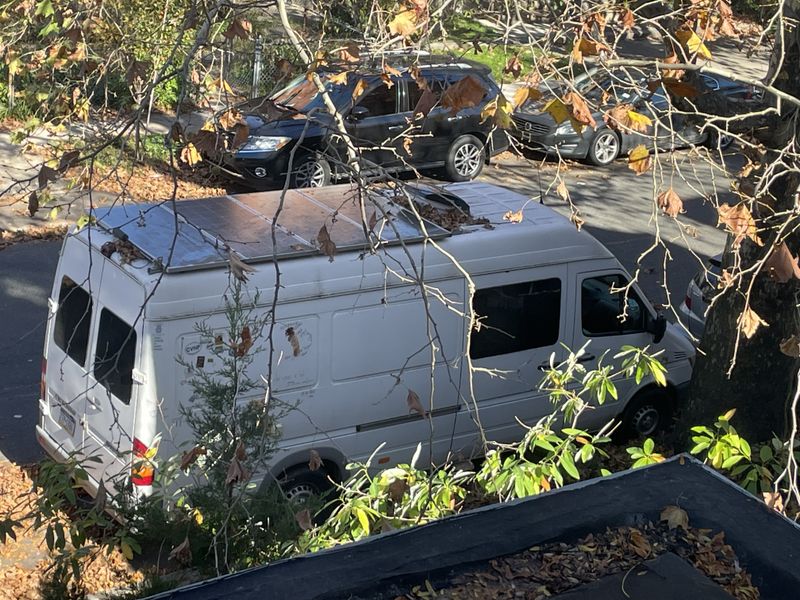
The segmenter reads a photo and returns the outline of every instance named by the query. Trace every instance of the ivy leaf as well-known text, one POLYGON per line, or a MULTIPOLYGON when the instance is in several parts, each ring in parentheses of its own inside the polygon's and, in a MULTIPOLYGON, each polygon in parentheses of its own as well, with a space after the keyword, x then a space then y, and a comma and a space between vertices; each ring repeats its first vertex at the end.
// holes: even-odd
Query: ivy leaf
POLYGON ((651 160, 649 151, 645 145, 641 144, 634 148, 629 152, 628 163, 628 167, 635 172, 638 176, 648 171, 651 165, 651 160))

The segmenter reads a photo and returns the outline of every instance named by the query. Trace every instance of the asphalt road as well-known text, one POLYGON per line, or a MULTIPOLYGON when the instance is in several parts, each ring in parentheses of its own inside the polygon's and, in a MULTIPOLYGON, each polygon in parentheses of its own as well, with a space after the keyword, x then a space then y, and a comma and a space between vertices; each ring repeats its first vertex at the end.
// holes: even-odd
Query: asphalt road
POLYGON ((19 465, 34 462, 43 456, 34 435, 34 428, 38 411, 37 403, 44 335, 47 312, 47 299, 50 294, 61 242, 30 242, 13 246, 0 252, 0 362, 0 454, 19 465))
MULTIPOLYGON (((640 284, 647 296, 658 305, 668 305, 667 289, 676 308, 682 300, 687 283, 703 261, 722 250, 725 234, 716 227, 716 213, 711 204, 703 201, 701 192, 709 192, 715 181, 725 197, 728 184, 717 169, 710 167, 688 150, 662 156, 664 160, 680 164, 687 175, 685 182, 675 178, 671 183, 684 202, 686 213, 680 216, 681 227, 654 207, 653 187, 662 185, 653 173, 637 176, 622 161, 603 169, 573 163, 559 172, 557 163, 533 157, 528 160, 504 158, 485 170, 482 179, 518 190, 538 200, 540 189, 546 192, 558 173, 563 177, 574 204, 581 212, 586 228, 609 248, 631 273, 640 266, 640 284), (642 253, 652 246, 657 231, 664 242, 641 259, 642 253)), ((47 298, 50 292, 60 246, 58 242, 31 242, 14 246, 0 252, 0 308, 3 316, 0 327, 0 454, 17 463, 34 462, 42 456, 34 435, 47 298)), ((550 192, 544 195, 544 202, 568 217, 572 209, 556 193, 554 184, 550 192)))

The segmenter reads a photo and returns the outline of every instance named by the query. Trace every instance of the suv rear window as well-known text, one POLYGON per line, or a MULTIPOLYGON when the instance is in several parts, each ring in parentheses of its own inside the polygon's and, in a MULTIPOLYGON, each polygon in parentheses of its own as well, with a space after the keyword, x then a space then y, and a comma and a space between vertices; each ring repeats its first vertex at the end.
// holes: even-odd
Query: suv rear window
POLYGON ((101 313, 94 364, 94 376, 108 391, 126 404, 130 402, 132 386, 132 372, 134 367, 137 333, 128 325, 107 309, 103 309, 101 313))
POLYGON ((59 294, 58 307, 54 329, 54 340, 57 346, 65 352, 73 360, 81 366, 85 366, 93 304, 91 297, 86 291, 70 278, 66 276, 62 280, 59 294))

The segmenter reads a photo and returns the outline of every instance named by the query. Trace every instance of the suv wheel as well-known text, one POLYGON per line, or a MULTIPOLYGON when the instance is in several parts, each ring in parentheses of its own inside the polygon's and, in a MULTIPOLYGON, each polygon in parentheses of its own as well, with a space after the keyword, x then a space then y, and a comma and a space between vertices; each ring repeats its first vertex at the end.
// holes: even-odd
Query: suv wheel
POLYGON ((600 166, 605 166, 611 163, 618 157, 620 150, 620 141, 616 134, 612 131, 605 129, 599 132, 593 139, 590 145, 588 156, 589 161, 595 165, 600 166))
POLYGON ((485 148, 483 143, 475 137, 471 135, 466 135, 458 138, 453 142, 449 150, 446 162, 446 172, 449 179, 456 182, 467 181, 474 179, 481 173, 485 160, 485 148))
POLYGON ((300 162, 294 169, 292 175, 292 187, 297 188, 320 187, 329 185, 331 177, 331 171, 329 163, 325 160, 320 158, 310 157, 300 162))

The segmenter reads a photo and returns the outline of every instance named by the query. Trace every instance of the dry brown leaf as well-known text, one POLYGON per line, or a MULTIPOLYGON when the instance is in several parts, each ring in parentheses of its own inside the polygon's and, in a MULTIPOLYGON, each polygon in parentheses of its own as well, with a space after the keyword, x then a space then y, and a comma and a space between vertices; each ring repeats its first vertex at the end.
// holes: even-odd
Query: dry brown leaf
POLYGON ((39 208, 39 204, 38 195, 35 190, 30 193, 28 198, 27 209, 29 216, 32 217, 35 215, 39 208))
POLYGON ((414 108, 414 115, 421 115, 426 117, 439 100, 437 95, 433 91, 426 87, 423 92, 414 108))
POLYGON ((557 194, 564 200, 567 200, 569 196, 569 192, 565 183, 563 180, 560 180, 558 185, 556 189, 557 194))
POLYGON ((225 485, 231 485, 237 483, 243 482, 249 479, 249 472, 237 457, 233 457, 226 474, 225 485))
POLYGON ((313 472, 319 470, 323 466, 323 462, 319 454, 315 449, 310 449, 310 455, 308 465, 309 469, 313 472))
POLYGON ((249 326, 245 325, 242 330, 240 336, 240 341, 234 348, 236 357, 244 357, 252 347, 253 343, 251 332, 249 326))
POLYGON ((202 161, 202 157, 200 153, 196 147, 193 143, 187 143, 181 150, 180 155, 180 159, 184 162, 188 164, 189 166, 193 166, 202 161))
POLYGON ((748 305, 738 319, 738 328, 749 340, 753 337, 760 326, 768 327, 769 325, 751 308, 748 305))
POLYGON ((419 396, 413 390, 409 390, 406 400, 410 412, 415 412, 421 416, 425 417, 426 412, 421 403, 419 396))
POLYGON ((800 358, 800 336, 796 334, 781 341, 779 348, 782 353, 793 358, 800 358))
POLYGON ((318 241, 320 251, 324 254, 329 257, 329 261, 333 262, 337 249, 335 244, 332 240, 325 224, 323 225, 319 231, 317 238, 317 243, 318 241))
POLYGON ((247 124, 243 122, 234 124, 233 131, 234 135, 231 141, 231 149, 235 149, 240 147, 242 145, 248 140, 249 136, 249 128, 247 124))
POLYGON ((346 62, 358 62, 360 58, 360 49, 357 43, 353 41, 349 41, 339 52, 339 58, 346 62))
POLYGON ((579 210, 573 210, 570 215, 570 220, 576 227, 579 232, 585 223, 585 220, 581 216, 579 210))
POLYGON ((286 77, 292 73, 294 69, 293 64, 288 60, 284 58, 281 58, 276 61, 275 66, 276 70, 282 77, 286 77))
POLYGON ((59 175, 57 170, 50 167, 43 163, 37 176, 38 189, 41 190, 45 188, 49 183, 49 182, 57 180, 59 175))
POLYGON ((635 23, 635 17, 634 12, 627 8, 623 11, 622 22, 623 26, 623 30, 633 30, 635 23))
POLYGON ((762 492, 762 496, 767 507, 771 508, 779 512, 783 512, 784 508, 784 504, 782 496, 779 492, 762 492))
POLYGON ((571 116, 579 123, 590 126, 594 129, 596 128, 596 123, 593 117, 592 112, 584 98, 578 92, 570 91, 564 97, 563 102, 570 107, 571 116))
POLYGON ((184 131, 183 127, 179 121, 175 121, 170 128, 169 137, 173 142, 182 142, 184 135, 184 131))
POLYGON ((793 278, 800 278, 800 265, 797 257, 793 256, 786 244, 782 242, 774 247, 770 255, 765 262, 765 267, 770 277, 780 283, 786 283, 793 278))
POLYGON ((183 471, 187 471, 191 465, 195 463, 199 456, 206 455, 206 449, 201 446, 195 446, 190 450, 183 453, 181 458, 180 469, 183 471))
POLYGON ((652 124, 652 120, 647 116, 633 110, 633 105, 626 103, 622 103, 606 111, 603 118, 609 128, 624 134, 628 134, 632 131, 647 134, 652 124))
POLYGON ((224 38, 231 40, 236 37, 243 39, 248 39, 252 32, 252 25, 247 19, 234 19, 223 33, 224 38))
POLYGON ((528 85, 523 85, 515 93, 513 100, 513 105, 515 109, 523 106, 526 102, 538 100, 542 98, 542 93, 535 87, 528 85))
MULTIPOLYGON (((685 70, 675 69, 662 69, 662 74, 663 78, 679 80, 685 75, 685 70)), ((674 51, 673 53, 664 58, 663 62, 667 64, 676 64, 680 62, 680 60, 677 55, 674 51)))
POLYGON ((657 205, 668 215, 675 218, 680 214, 684 212, 683 203, 681 199, 671 186, 670 188, 657 196, 657 205))
POLYGON ((514 53, 514 55, 508 59, 505 66, 504 65, 503 73, 512 75, 515 80, 520 76, 522 69, 522 64, 518 57, 518 53, 514 53))
POLYGON ((383 72, 380 76, 381 79, 386 86, 386 87, 390 89, 394 86, 394 82, 393 81, 389 75, 383 72))
POLYGON ((295 357, 299 356, 302 351, 299 339, 293 327, 286 327, 285 334, 292 348, 292 352, 295 357))
POLYGON ((392 481, 392 483, 388 487, 388 493, 390 498, 396 503, 400 503, 405 495, 409 488, 408 484, 405 479, 397 478, 392 481))
POLYGON ((660 516, 660 520, 667 523, 670 530, 680 527, 684 529, 684 531, 688 531, 689 525, 688 515, 685 510, 673 505, 669 505, 662 510, 660 516))
POLYGON ((699 90, 694 86, 673 77, 664 77, 661 81, 666 89, 672 94, 678 97, 687 98, 695 98, 700 94, 699 90))
POLYGON ((451 114, 455 114, 464 109, 473 107, 479 104, 486 94, 486 90, 482 82, 474 76, 468 75, 457 82, 451 85, 443 92, 441 100, 441 106, 450 110, 451 114))
POLYGON ((520 223, 523 219, 524 215, 521 209, 517 211, 508 211, 503 215, 503 219, 512 223, 520 223))
POLYGON ((631 529, 630 534, 630 539, 631 545, 635 553, 642 558, 647 558, 652 552, 652 548, 650 542, 636 529, 631 529))
POLYGON ((367 90, 368 84, 365 79, 362 78, 357 81, 352 93, 352 98, 354 102, 367 90))
POLYGON ((648 171, 651 165, 651 159, 649 151, 645 145, 641 144, 632 149, 629 153, 628 162, 628 167, 635 172, 638 176, 648 171))
POLYGON ((59 160, 58 171, 62 172, 72 167, 77 163, 80 156, 80 150, 71 150, 63 154, 59 160))
POLYGON ((295 514, 295 519, 298 524, 303 531, 307 531, 313 528, 313 523, 310 511, 307 509, 303 509, 295 514))
POLYGON ((734 234, 733 248, 737 248, 745 238, 749 238, 759 246, 764 246, 758 235, 756 224, 750 211, 745 203, 740 203, 732 207, 726 203, 718 206, 718 224, 724 224, 730 232, 734 234))
POLYGON ((343 71, 329 76, 327 78, 329 82, 335 85, 344 85, 347 83, 349 72, 343 71))
POLYGON ((255 268, 243 262, 234 251, 230 250, 228 256, 229 268, 232 275, 239 281, 246 283, 248 280, 248 273, 252 273, 256 271, 255 268))
POLYGON ((394 35, 398 35, 405 38, 409 37, 415 30, 417 22, 417 14, 415 10, 403 10, 394 17, 388 25, 390 32, 394 35))

